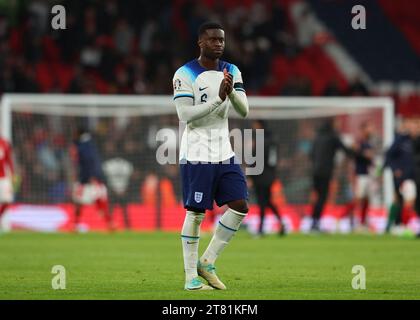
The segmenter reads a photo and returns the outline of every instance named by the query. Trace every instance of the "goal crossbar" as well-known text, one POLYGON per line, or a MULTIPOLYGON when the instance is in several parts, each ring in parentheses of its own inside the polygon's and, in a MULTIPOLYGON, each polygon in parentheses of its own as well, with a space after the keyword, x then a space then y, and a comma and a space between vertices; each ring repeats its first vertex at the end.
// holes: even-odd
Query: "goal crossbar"
MULTIPOLYGON (((156 116, 176 113, 172 96, 166 95, 94 95, 72 94, 3 94, 1 102, 1 136, 12 142, 12 112, 25 112, 45 114, 49 115, 107 117, 156 116)), ((370 108, 382 109, 383 135, 383 146, 387 147, 393 142, 395 121, 394 116, 394 100, 387 97, 268 97, 248 96, 250 108, 249 119, 302 119, 314 117, 326 117, 341 114, 355 114, 363 112, 370 108), (311 114, 310 109, 317 109, 315 114, 311 114)), ((384 177, 384 193, 385 203, 389 205, 392 200, 392 178, 388 172, 384 177)), ((236 113, 232 113, 232 117, 237 117, 236 113)))

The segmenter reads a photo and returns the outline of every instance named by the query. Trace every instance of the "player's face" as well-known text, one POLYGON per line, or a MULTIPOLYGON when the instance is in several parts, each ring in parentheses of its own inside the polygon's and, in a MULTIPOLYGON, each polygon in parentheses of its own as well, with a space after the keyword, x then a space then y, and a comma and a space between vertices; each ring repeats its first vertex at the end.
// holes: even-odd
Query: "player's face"
POLYGON ((368 123, 364 129, 365 132, 364 133, 366 138, 368 138, 372 136, 375 130, 375 129, 373 125, 374 124, 368 123))
POLYGON ((409 122, 409 134, 413 137, 417 136, 417 125, 414 119, 410 119, 409 122))
POLYGON ((402 127, 403 132, 404 132, 409 135, 414 136, 415 136, 415 125, 414 127, 413 122, 411 119, 407 119, 407 118, 403 120, 402 127))
POLYGON ((206 57, 213 60, 217 59, 221 57, 224 51, 225 43, 224 31, 220 29, 209 29, 200 37, 199 44, 202 54, 206 57))
POLYGON ((415 129, 416 133, 416 136, 420 136, 420 118, 416 120, 415 123, 416 131, 415 129))

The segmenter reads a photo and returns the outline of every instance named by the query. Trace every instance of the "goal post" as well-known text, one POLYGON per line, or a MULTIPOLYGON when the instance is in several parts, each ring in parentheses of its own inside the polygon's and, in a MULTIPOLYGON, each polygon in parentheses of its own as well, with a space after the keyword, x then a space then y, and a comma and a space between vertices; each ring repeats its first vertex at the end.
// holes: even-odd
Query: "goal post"
MULTIPOLYGON (((71 132, 78 125, 87 123, 92 130, 98 133, 99 150, 104 159, 120 157, 130 160, 134 165, 133 180, 130 184, 135 184, 128 201, 148 202, 148 187, 155 183, 150 173, 161 178, 168 178, 172 183, 173 193, 179 202, 180 184, 177 166, 161 166, 156 163, 156 150, 158 146, 156 135, 160 128, 169 127, 178 130, 178 120, 172 96, 150 95, 137 96, 127 95, 26 94, 3 94, 1 102, 1 135, 11 142, 17 150, 18 162, 24 173, 20 195, 17 200, 24 203, 55 203, 61 201, 70 202, 68 190, 74 175, 70 160, 71 132), (44 179, 43 174, 49 176, 44 179)), ((284 196, 291 204, 309 200, 309 190, 307 148, 314 136, 314 131, 324 119, 333 117, 340 120, 344 140, 354 141, 355 136, 354 132, 363 120, 369 119, 377 124, 377 152, 382 153, 393 141, 395 125, 393 99, 384 97, 263 97, 249 96, 250 112, 248 118, 243 120, 230 109, 230 128, 251 128, 251 122, 255 119, 265 120, 275 140, 279 145, 279 154, 280 180, 285 190, 284 196)), ((391 204, 393 196, 392 175, 386 169, 381 188, 381 203, 384 207, 391 204)), ((171 203, 170 197, 164 199, 164 203, 171 203)), ((173 148, 179 148, 179 142, 173 148)))

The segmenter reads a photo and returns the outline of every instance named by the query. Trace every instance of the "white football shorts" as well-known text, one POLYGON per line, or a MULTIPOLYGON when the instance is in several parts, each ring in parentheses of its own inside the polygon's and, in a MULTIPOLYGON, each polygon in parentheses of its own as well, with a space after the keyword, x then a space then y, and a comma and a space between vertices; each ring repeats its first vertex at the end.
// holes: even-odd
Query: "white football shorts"
POLYGON ((0 178, 0 203, 12 203, 13 201, 13 185, 11 179, 6 177, 2 177, 4 178, 0 178))
POLYGON ((99 201, 106 201, 108 196, 106 186, 102 183, 93 183, 83 184, 76 182, 73 187, 73 201, 78 204, 85 205, 93 204, 99 201))
POLYGON ((366 174, 367 175, 357 175, 356 178, 355 195, 357 199, 362 199, 370 197, 370 196, 372 192, 372 178, 371 176, 366 174))
POLYGON ((414 180, 413 180, 407 179, 409 180, 406 180, 401 184, 400 189, 401 195, 403 196, 404 202, 408 202, 415 201, 417 194, 416 184, 415 184, 414 180))

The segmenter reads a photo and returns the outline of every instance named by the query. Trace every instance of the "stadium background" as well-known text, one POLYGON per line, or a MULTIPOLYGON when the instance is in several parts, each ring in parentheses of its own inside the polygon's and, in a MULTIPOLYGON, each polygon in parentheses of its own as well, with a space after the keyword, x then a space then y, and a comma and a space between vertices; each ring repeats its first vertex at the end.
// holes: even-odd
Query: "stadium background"
MULTIPOLYGON (((62 93, 97 94, 172 94, 172 73, 185 62, 197 56, 196 31, 201 23, 209 19, 220 20, 226 28, 227 46, 224 59, 236 63, 243 74, 248 95, 275 96, 392 96, 396 101, 396 117, 418 117, 420 113, 419 75, 420 71, 420 35, 418 5, 413 1, 382 0, 378 1, 218 1, 6 1, 0 2, 0 93, 62 93), (67 30, 53 30, 50 26, 51 6, 58 3, 64 5, 67 15, 67 30), (365 5, 368 13, 366 30, 356 31, 351 28, 351 8, 357 4, 365 5), (348 24, 343 24, 338 17, 348 16, 348 24)), ((68 119, 64 128, 55 118, 22 113, 14 116, 13 140, 20 179, 16 196, 17 203, 49 205, 48 210, 44 207, 20 206, 21 217, 16 216, 16 227, 43 230, 68 230, 71 226, 73 209, 70 204, 72 183, 75 177, 70 132, 77 123, 86 119, 68 119)), ((98 119, 90 124, 104 159, 122 155, 134 165, 126 199, 134 229, 143 230, 157 229, 178 230, 183 220, 177 166, 159 166, 155 160, 156 143, 155 136, 157 128, 178 125, 175 117, 144 118, 136 117, 121 125, 114 119, 98 119)), ((286 211, 296 230, 302 217, 309 214, 310 182, 310 165, 307 154, 310 143, 320 119, 302 121, 287 121, 271 128, 280 147, 277 180, 272 189, 275 203, 286 211)), ((341 215, 344 191, 338 191, 340 179, 337 174, 329 202, 331 215, 341 215)), ((87 210, 83 219, 90 229, 103 229, 105 225, 95 212, 87 210)), ((358 125, 341 116, 342 132, 352 132, 358 125)), ((237 123, 233 120, 230 127, 250 127, 250 122, 237 123)), ((119 225, 123 226, 120 209, 116 209, 115 216, 119 225)), ((204 227, 210 227, 216 211, 208 216, 204 227)), ((375 124, 380 129, 380 120, 375 124)))

